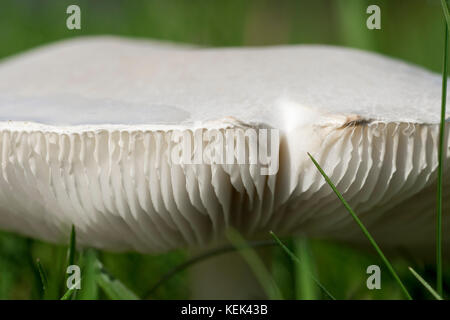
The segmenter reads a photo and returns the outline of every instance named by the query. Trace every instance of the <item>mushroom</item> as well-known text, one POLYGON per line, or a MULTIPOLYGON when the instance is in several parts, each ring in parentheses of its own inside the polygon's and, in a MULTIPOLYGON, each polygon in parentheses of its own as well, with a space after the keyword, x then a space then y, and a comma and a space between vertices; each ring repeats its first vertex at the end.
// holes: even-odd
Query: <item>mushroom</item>
MULTIPOLYGON (((249 239, 266 237, 270 229, 280 235, 302 234, 359 243, 364 240, 360 231, 308 157, 307 151, 314 156, 380 243, 388 247, 403 246, 426 252, 434 243, 434 209, 441 80, 439 76, 421 68, 383 56, 353 49, 315 45, 282 46, 259 48, 197 48, 109 37, 94 37, 65 41, 34 50, 6 60, 0 66, 0 228, 53 242, 65 241, 72 224, 76 226, 79 245, 116 251, 160 252, 182 247, 205 248, 224 241, 224 231, 232 226, 249 239), (234 149, 225 156, 224 150, 234 143, 234 149)), ((224 283, 222 287, 209 285, 208 279, 200 282, 197 297, 248 297, 254 295, 254 281, 241 272, 246 265, 232 258, 223 259, 212 268, 196 273, 199 278, 215 277, 224 283), (235 266, 234 278, 226 275, 235 266)), ((450 158, 449 127, 447 119, 445 138, 445 159, 450 158)), ((450 232, 445 232, 444 243, 448 245, 450 232)), ((443 196, 449 197, 450 188, 445 187, 443 196)), ((448 228, 450 219, 444 217, 444 228, 448 228)), ((449 212, 447 201, 443 211, 447 217, 449 212)), ((447 178, 449 165, 446 160, 445 173, 447 178)))

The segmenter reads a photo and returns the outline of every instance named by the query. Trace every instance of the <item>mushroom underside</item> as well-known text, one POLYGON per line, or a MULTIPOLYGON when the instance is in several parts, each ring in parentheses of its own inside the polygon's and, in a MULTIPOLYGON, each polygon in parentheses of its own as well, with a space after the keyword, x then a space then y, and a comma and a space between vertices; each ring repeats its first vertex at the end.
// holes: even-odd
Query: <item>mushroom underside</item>
MULTIPOLYGON (((437 162, 438 125, 372 122, 358 125, 333 127, 315 126, 279 137, 279 169, 275 175, 261 175, 262 164, 216 164, 213 153, 208 164, 173 163, 170 156, 176 144, 173 137, 181 133, 194 140, 195 130, 110 130, 75 132, 58 132, 18 129, 14 123, 0 129, 0 203, 2 228, 54 242, 65 241, 72 224, 76 226, 78 239, 81 245, 121 251, 159 252, 181 247, 201 247, 222 240, 226 229, 231 226, 249 238, 265 237, 270 229, 281 235, 298 234, 356 242, 364 241, 358 227, 307 156, 306 151, 312 154, 380 243, 391 246, 424 247, 433 245, 435 189, 437 162), (301 140, 307 131, 318 140, 305 145, 301 140)), ((444 228, 448 229, 448 206, 444 200, 444 228)), ((449 159, 448 126, 445 137, 445 158, 449 159)), ((202 133, 214 130, 225 135, 226 129, 203 129, 202 133)), ((245 139, 246 150, 250 150, 252 141, 245 139)), ((449 189, 444 187, 444 198, 449 199, 449 189)), ((446 178, 449 170, 446 164, 444 172, 446 178)), ((191 148, 193 158, 198 149, 191 148)))
MULTIPOLYGON (((0 64, 0 228, 55 242, 65 242, 72 224, 77 227, 78 244, 117 251, 160 252, 181 247, 201 247, 222 241, 225 229, 233 227, 249 238, 267 237, 269 229, 280 235, 303 234, 358 243, 365 242, 363 235, 306 154, 312 154, 380 243, 389 246, 430 247, 434 241, 434 209, 441 88, 440 76, 418 67, 379 55, 353 49, 315 45, 285 46, 257 48, 196 48, 109 37, 90 37, 60 42, 13 57, 0 64), (262 131, 268 133, 265 141, 261 136, 262 131)), ((449 123, 447 119, 444 146, 444 200, 448 199, 449 123)), ((444 229, 448 229, 448 203, 444 201, 444 229)))

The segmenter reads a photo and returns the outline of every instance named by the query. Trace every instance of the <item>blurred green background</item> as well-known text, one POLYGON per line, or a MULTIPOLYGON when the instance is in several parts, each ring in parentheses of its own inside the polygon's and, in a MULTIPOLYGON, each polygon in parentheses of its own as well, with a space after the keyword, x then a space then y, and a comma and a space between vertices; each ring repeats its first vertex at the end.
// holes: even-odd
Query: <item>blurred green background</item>
MULTIPOLYGON (((210 46, 247 46, 316 43, 354 47, 377 52, 417 64, 434 71, 441 71, 444 24, 440 0, 294 0, 290 1, 260 0, 98 0, 94 1, 56 0, 0 0, 0 59, 49 42, 84 35, 111 34, 131 37, 152 38, 210 46), (81 8, 82 30, 66 30, 66 8, 71 4, 78 4, 81 8), (381 30, 367 30, 366 25, 366 9, 371 3, 381 7, 381 30)), ((343 245, 312 239, 308 243, 312 267, 320 280, 338 299, 395 299, 404 297, 379 259, 371 250, 363 251, 343 245), (366 267, 377 263, 382 269, 382 290, 371 290, 366 289, 366 267)), ((49 284, 45 298, 59 298, 63 292, 67 247, 53 245, 3 232, 0 236, 0 299, 38 299, 44 297, 36 267, 36 258, 40 259, 48 274, 49 284)), ((167 270, 188 259, 188 253, 181 251, 158 255, 116 254, 89 249, 83 251, 81 258, 87 267, 89 259, 98 258, 109 272, 142 298, 163 299, 189 298, 189 286, 187 272, 179 273, 149 297, 143 295, 167 270)), ((320 292, 299 293, 294 283, 301 278, 301 272, 280 249, 274 249, 272 267, 274 277, 286 298, 321 298, 320 292)), ((415 298, 431 298, 408 272, 407 266, 412 265, 430 282, 434 284, 434 267, 404 256, 394 258, 394 265, 415 298)), ((77 298, 107 298, 103 292, 83 278, 83 289, 77 298)), ((447 293, 450 276, 449 269, 444 267, 447 293)), ((295 241, 291 241, 291 247, 295 247, 295 241)))

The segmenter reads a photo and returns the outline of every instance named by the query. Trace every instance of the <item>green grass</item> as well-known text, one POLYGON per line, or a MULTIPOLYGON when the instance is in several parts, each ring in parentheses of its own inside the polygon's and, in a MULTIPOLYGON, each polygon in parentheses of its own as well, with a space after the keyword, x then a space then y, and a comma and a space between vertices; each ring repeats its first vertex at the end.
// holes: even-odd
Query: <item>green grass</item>
MULTIPOLYGON (((3 0, 0 12, 0 59, 42 44, 82 35, 111 34, 131 37, 152 38, 205 45, 220 46, 314 43, 341 45, 371 50, 417 64, 434 71, 442 71, 441 56, 447 45, 443 44, 442 13, 439 1, 407 0, 360 0, 356 5, 347 0, 288 0, 278 4, 265 0, 193 1, 177 0, 94 1, 84 0, 37 1, 31 0, 3 0), (68 31, 65 27, 65 8, 74 2, 82 7, 82 31, 68 31), (365 25, 365 8, 370 4, 378 4, 382 11, 382 30, 372 31, 357 26, 365 25)), ((76 250, 76 233, 74 229, 68 246, 50 244, 0 231, 0 299, 100 299, 123 298, 179 299, 189 297, 189 280, 185 268, 178 267, 192 265, 187 253, 182 250, 164 254, 144 255, 133 253, 112 253, 90 249, 76 250), (79 264, 82 269, 82 289, 69 292, 64 284, 67 277, 65 268, 72 263, 79 264), (158 288, 148 294, 150 289, 164 277, 169 270, 176 270, 158 288)), ((367 265, 385 263, 381 256, 343 244, 315 239, 283 239, 284 246, 273 250, 272 271, 261 278, 272 277, 282 298, 326 298, 337 297, 341 299, 400 299, 406 295, 395 277, 382 277, 382 290, 368 290, 365 286, 367 265)), ((388 261, 412 296, 419 299, 428 299, 430 290, 424 290, 424 283, 433 283, 436 277, 436 294, 444 296, 450 282, 450 270, 444 268, 441 255, 442 205, 437 210, 437 233, 436 264, 430 264, 402 255, 388 261), (407 268, 414 265, 415 274, 407 268)), ((443 75, 443 109, 445 104, 446 77, 443 75)), ((442 123, 441 119, 440 147, 442 159, 442 123)), ((444 15, 449 22, 448 9, 444 5, 444 15)))
POLYGON ((138 300, 139 298, 135 293, 124 285, 120 280, 116 279, 108 273, 103 267, 99 261, 95 261, 96 265, 99 269, 97 274, 96 281, 100 288, 104 291, 106 295, 109 299, 118 300, 138 300))
POLYGON ((446 110, 447 84, 448 39, 448 30, 450 26, 450 18, 447 4, 445 0, 441 0, 445 18, 444 47, 442 77, 442 88, 440 124, 439 141, 438 160, 437 205, 436 234, 436 265, 437 281, 436 279, 438 293, 442 296, 443 292, 442 258, 442 199, 443 177, 444 145, 445 122, 446 110))
POLYGON ((422 276, 421 276, 411 267, 409 267, 410 272, 414 275, 419 282, 425 287, 436 300, 443 300, 443 298, 432 288, 430 284, 424 280, 422 276))
POLYGON ((68 256, 68 265, 74 265, 75 261, 76 249, 76 234, 75 227, 76 226, 72 225, 69 243, 68 256))
MULTIPOLYGON (((68 251, 67 255, 68 259, 67 266, 70 266, 75 265, 76 259, 76 234, 75 227, 76 226, 72 225, 69 241, 68 251)), ((76 294, 76 290, 73 288, 69 288, 69 290, 65 293, 61 299, 62 300, 69 300, 73 298, 76 294)), ((77 284, 73 285, 76 286, 77 284)))
POLYGON ((48 289, 48 282, 46 273, 39 259, 36 261, 37 269, 38 269, 41 282, 42 288, 44 292, 48 289))

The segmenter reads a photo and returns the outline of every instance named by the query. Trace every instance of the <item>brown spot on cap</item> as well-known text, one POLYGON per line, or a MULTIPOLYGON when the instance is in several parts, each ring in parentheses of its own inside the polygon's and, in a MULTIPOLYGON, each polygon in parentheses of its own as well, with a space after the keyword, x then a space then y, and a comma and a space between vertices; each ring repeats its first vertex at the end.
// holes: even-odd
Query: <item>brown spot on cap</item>
POLYGON ((340 127, 341 129, 349 127, 353 127, 365 125, 369 123, 370 123, 370 121, 369 119, 365 119, 358 115, 349 115, 351 116, 347 116, 346 120, 342 126, 340 127))

